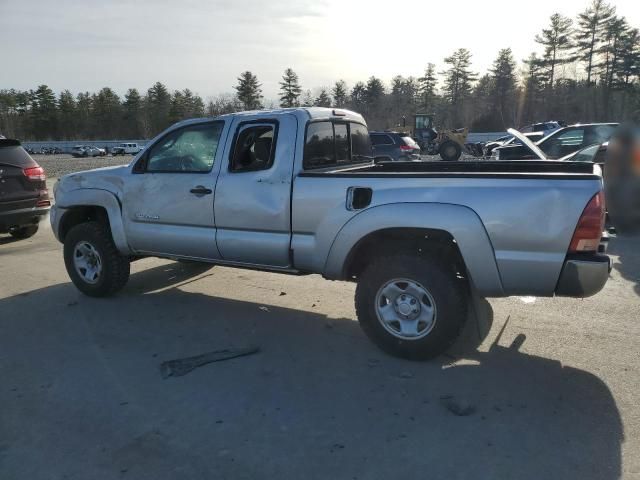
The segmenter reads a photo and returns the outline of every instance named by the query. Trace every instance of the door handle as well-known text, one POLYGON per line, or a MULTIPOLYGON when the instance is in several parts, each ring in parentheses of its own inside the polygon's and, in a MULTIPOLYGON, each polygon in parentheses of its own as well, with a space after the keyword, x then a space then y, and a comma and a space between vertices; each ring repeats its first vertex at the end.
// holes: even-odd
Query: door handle
POLYGON ((190 193, 197 195, 204 195, 211 194, 212 190, 203 186, 196 186, 190 190, 190 193))

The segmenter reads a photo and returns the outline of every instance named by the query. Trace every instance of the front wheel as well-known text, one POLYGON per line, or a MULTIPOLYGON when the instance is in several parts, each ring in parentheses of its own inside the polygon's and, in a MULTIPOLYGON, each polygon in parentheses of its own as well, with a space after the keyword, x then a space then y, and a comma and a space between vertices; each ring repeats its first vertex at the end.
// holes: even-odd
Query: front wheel
POLYGON ((67 271, 73 283, 80 291, 89 296, 100 297, 112 295, 123 287, 128 280, 130 272, 130 262, 128 257, 120 255, 113 241, 110 230, 106 225, 91 221, 74 226, 67 234, 64 243, 64 260, 67 271))
POLYGON ((447 140, 440 145, 439 150, 440 155, 443 161, 456 161, 460 158, 462 151, 460 146, 458 143, 451 140, 447 140))
POLYGON ((360 325, 372 341, 385 351, 395 356, 413 360, 424 360, 432 358, 444 352, 458 336, 466 319, 468 298, 466 290, 454 273, 436 260, 405 255, 392 255, 379 258, 368 265, 360 277, 356 290, 355 307, 360 325))

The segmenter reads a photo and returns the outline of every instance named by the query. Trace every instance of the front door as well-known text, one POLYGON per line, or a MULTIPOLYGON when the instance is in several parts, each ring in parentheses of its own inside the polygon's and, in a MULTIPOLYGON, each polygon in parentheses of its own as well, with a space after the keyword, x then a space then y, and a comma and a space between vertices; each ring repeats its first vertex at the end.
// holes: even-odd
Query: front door
POLYGON ((220 258, 215 239, 215 226, 213 202, 217 175, 223 148, 221 144, 226 135, 225 121, 210 121, 185 126, 169 132, 148 149, 145 155, 138 160, 125 184, 123 207, 123 216, 130 246, 135 252, 163 255, 172 255, 208 259, 220 258))
POLYGON ((286 267, 290 265, 291 207, 291 188, 295 149, 295 136, 297 129, 297 120, 293 115, 285 114, 269 120, 241 117, 234 120, 229 135, 233 140, 227 144, 223 158, 226 164, 222 164, 215 195, 215 214, 217 230, 217 244, 223 260, 276 267, 286 267))

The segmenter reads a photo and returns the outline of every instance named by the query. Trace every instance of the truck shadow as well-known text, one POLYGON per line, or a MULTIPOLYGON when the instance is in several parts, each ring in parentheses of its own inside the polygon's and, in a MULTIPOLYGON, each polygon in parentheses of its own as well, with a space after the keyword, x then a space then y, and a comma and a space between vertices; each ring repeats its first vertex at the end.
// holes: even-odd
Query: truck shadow
POLYGON ((622 277, 634 283, 634 290, 636 294, 640 296, 640 235, 621 235, 619 234, 610 240, 610 244, 608 248, 608 254, 619 256, 616 262, 614 261, 613 267, 620 273, 622 277))
MULTIPOLYGON (((619 479, 623 430, 617 406, 606 384, 593 374, 520 351, 525 336, 507 329, 514 345, 502 346, 503 320, 489 334, 495 337, 487 351, 479 351, 472 331, 445 356, 424 364, 387 357, 368 341, 353 319, 327 317, 314 312, 215 297, 187 290, 190 283, 216 271, 197 265, 176 268, 166 265, 135 273, 122 295, 112 299, 95 299, 79 296, 71 284, 61 284, 0 300, 2 316, 0 346, 5 366, 4 384, 17 389, 0 391, 4 421, 0 426, 0 459, 8 478, 41 478, 37 465, 22 461, 37 453, 51 478, 72 470, 80 477, 89 478, 126 471, 133 478, 168 478, 206 478, 210 475, 232 478, 420 478, 619 479), (183 377, 161 380, 158 369, 161 361, 247 344, 260 345, 259 354, 204 366, 183 377), (36 387, 41 384, 50 385, 45 391, 36 387), (49 449, 55 442, 65 447, 49 449), (90 445, 103 445, 101 452, 90 445)), ((480 323, 491 326, 493 313, 488 302, 479 301, 480 323)))

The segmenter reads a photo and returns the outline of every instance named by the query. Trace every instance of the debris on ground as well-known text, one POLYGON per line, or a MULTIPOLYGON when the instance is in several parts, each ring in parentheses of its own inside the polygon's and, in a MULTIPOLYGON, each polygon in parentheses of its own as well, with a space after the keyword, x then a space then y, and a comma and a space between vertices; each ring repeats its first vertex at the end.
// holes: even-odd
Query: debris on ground
POLYGON ((287 294, 285 293, 287 292, 281 291, 279 296, 284 296, 287 294))
POLYGON ((260 310, 265 312, 269 312, 269 308, 265 306, 260 306, 259 308, 260 310))
POLYGON ((476 407, 467 402, 463 400, 457 400, 451 396, 446 396, 445 398, 441 397, 441 401, 444 406, 452 413, 457 416, 467 416, 471 415, 476 412, 476 407))
POLYGON ((209 363, 221 361, 243 356, 254 354, 259 351, 259 347, 255 346, 238 348, 232 348, 205 353, 200 355, 167 361, 163 362, 160 367, 161 375, 163 379, 173 376, 183 376, 195 369, 209 363))

